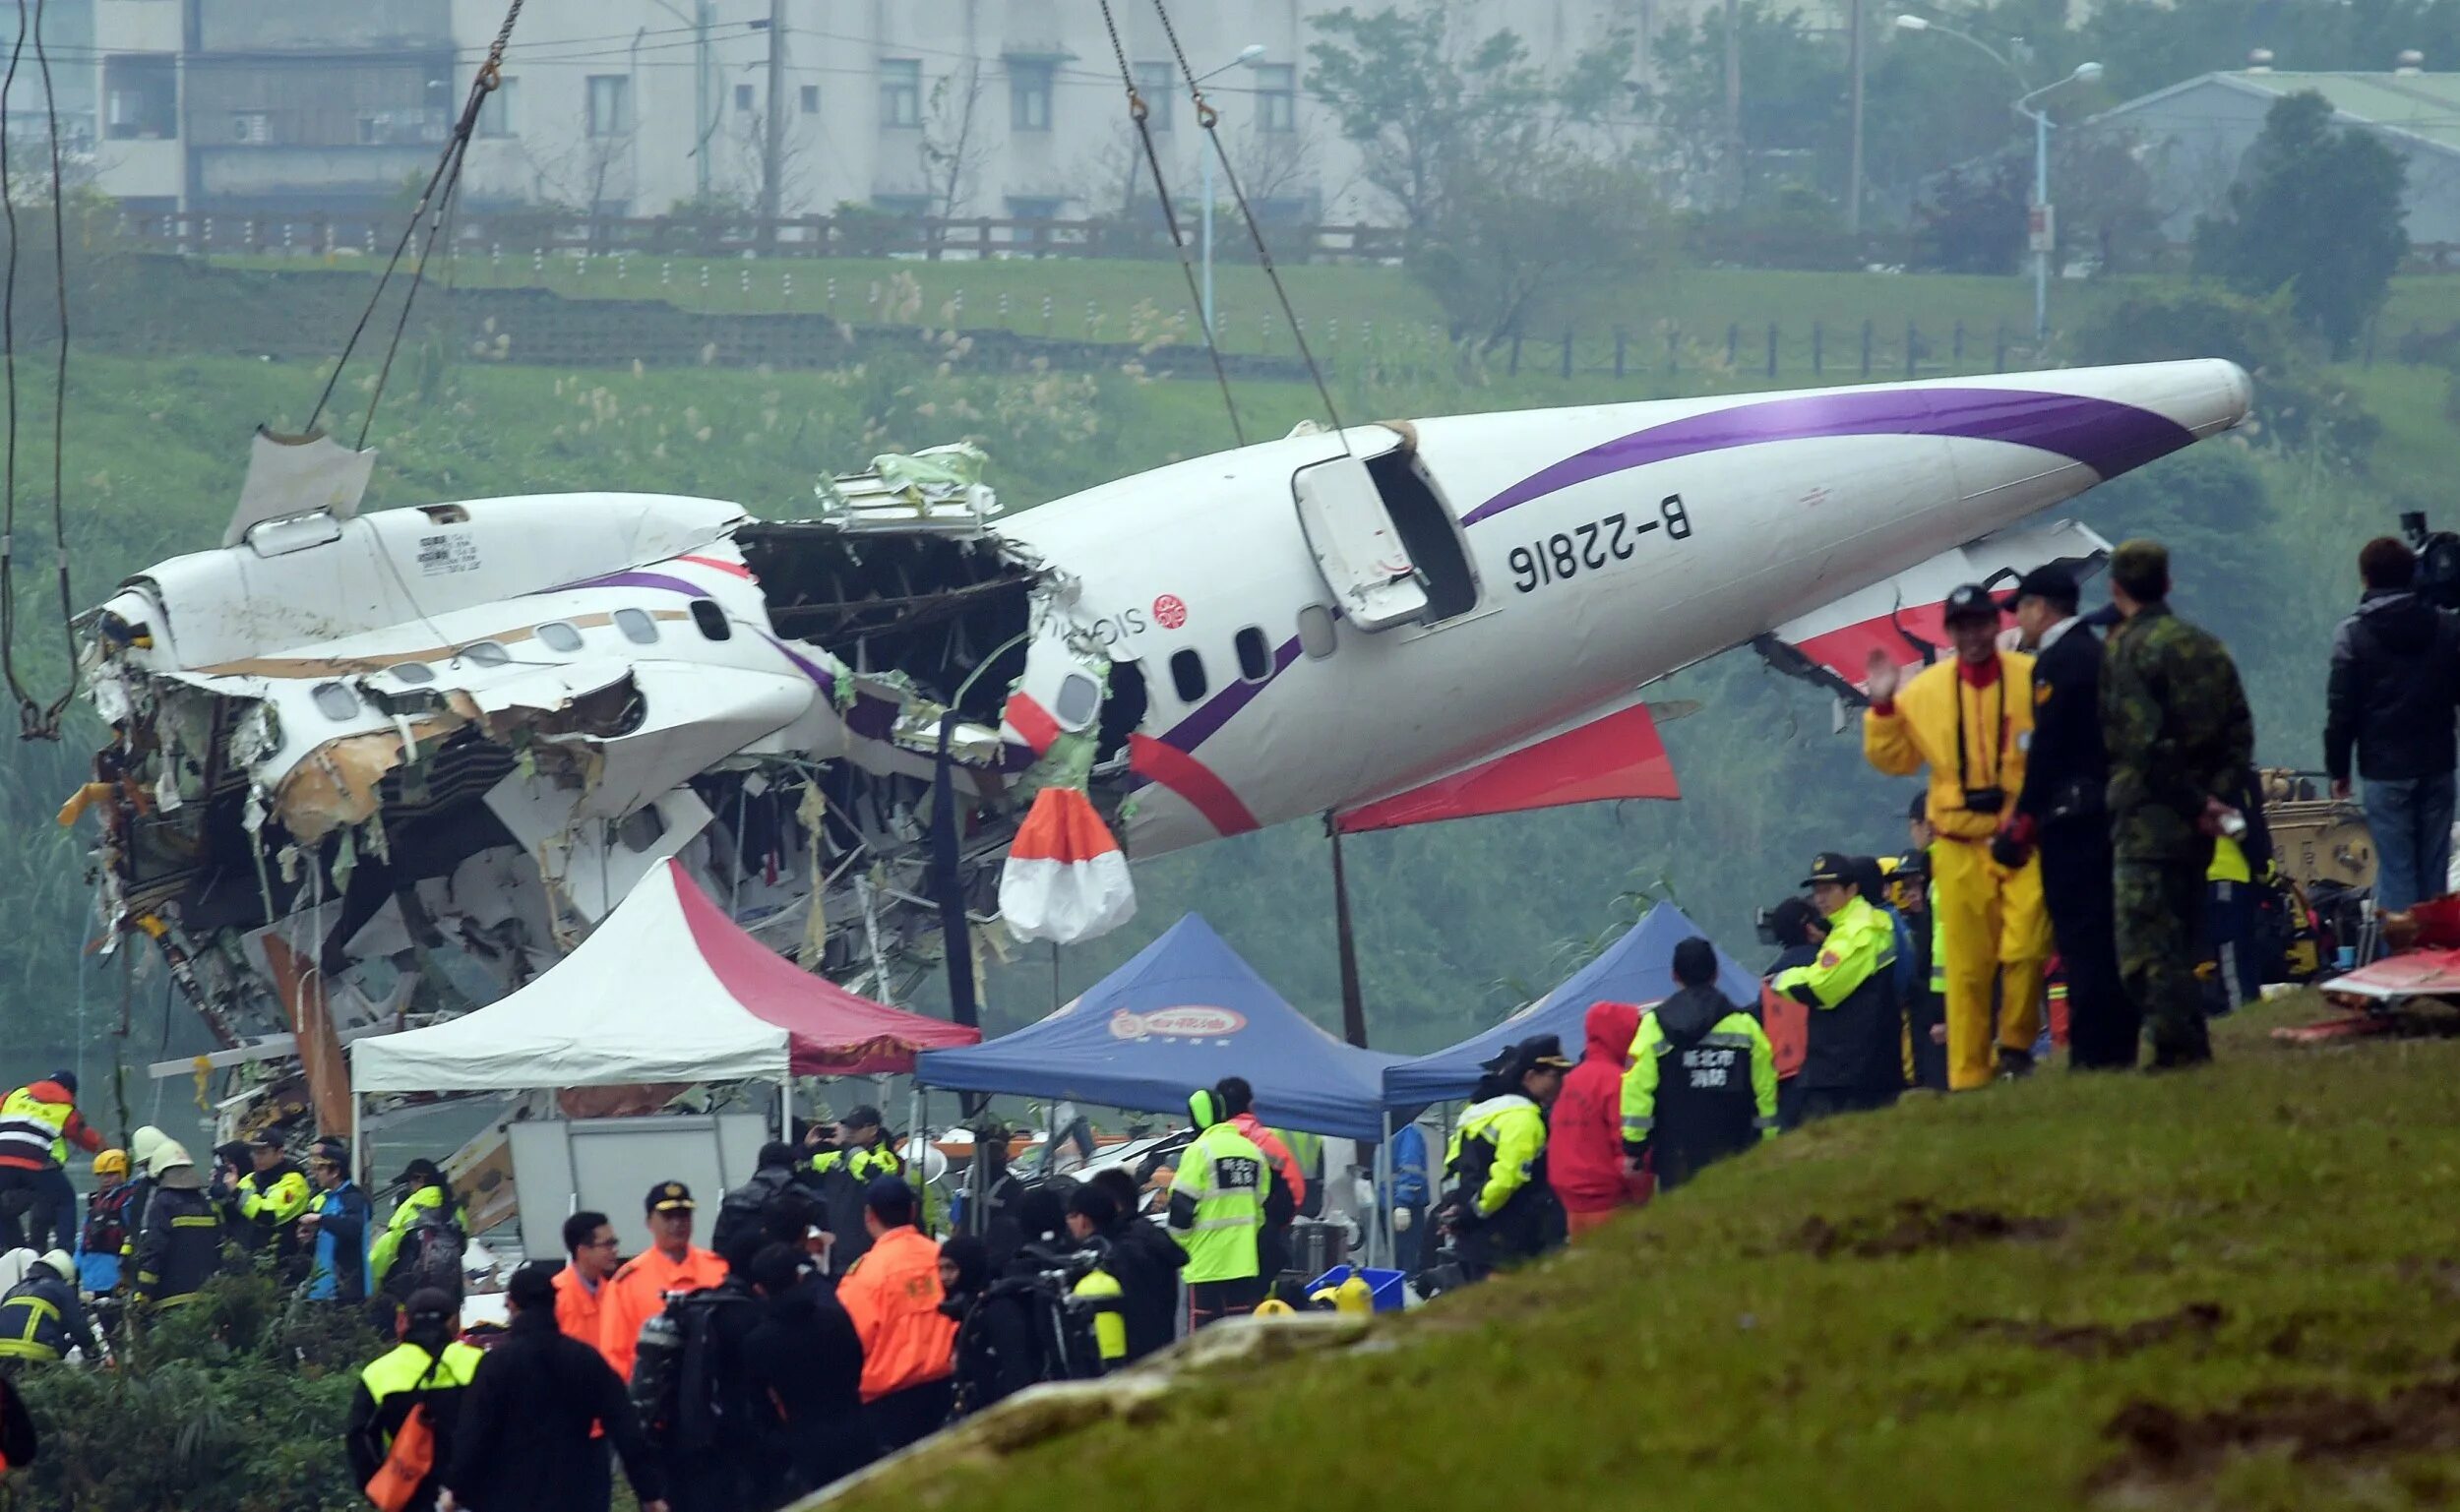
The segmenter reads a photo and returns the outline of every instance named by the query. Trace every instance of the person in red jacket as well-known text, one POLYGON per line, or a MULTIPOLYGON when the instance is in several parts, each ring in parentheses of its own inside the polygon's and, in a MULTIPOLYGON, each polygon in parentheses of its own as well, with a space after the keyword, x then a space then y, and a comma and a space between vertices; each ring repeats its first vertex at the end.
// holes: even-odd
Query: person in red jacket
POLYGON ((77 1195, 63 1164, 71 1145, 90 1154, 103 1148, 101 1133, 88 1125, 77 1108, 78 1079, 72 1071, 62 1070, 14 1090, 0 1101, 0 1248, 70 1249, 77 1240, 77 1195))
POLYGON ((1585 1017, 1586 1048, 1580 1063, 1565 1075, 1562 1090, 1549 1114, 1548 1166, 1550 1181, 1566 1212, 1568 1235, 1574 1241, 1624 1207, 1647 1202, 1653 1187, 1648 1174, 1630 1175, 1623 1145, 1621 1109, 1622 1087, 1642 1011, 1630 1003, 1599 1001, 1592 1004, 1585 1017))

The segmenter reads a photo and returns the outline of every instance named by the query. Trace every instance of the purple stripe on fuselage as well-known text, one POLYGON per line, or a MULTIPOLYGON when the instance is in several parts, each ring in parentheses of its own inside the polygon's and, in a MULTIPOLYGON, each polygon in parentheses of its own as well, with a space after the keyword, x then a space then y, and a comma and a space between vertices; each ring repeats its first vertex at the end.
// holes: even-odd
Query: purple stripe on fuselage
POLYGON ((777 637, 763 632, 761 636, 785 657, 819 687, 824 696, 833 701, 835 690, 833 677, 827 670, 797 652, 777 637))
POLYGON ((1674 420, 1601 444, 1532 474, 1462 516, 1464 526, 1582 482, 1677 457, 1778 441, 1868 435, 1927 436, 2000 441, 2054 453, 2090 467, 2106 480, 2186 446, 2196 438, 2185 427, 2151 410, 2107 399, 2019 390, 1937 389, 1933 390, 1851 390, 1743 404, 1674 420))
POLYGON ((1193 752, 1297 660, 1301 642, 1293 637, 1275 650, 1272 668, 1265 678, 1252 682, 1241 679, 1188 714, 1162 738, 1162 742, 1183 752, 1193 752))
POLYGON ((644 587, 678 592, 696 598, 713 597, 707 590, 688 580, 668 575, 644 572, 624 572, 566 585, 553 591, 587 588, 630 587, 644 587))

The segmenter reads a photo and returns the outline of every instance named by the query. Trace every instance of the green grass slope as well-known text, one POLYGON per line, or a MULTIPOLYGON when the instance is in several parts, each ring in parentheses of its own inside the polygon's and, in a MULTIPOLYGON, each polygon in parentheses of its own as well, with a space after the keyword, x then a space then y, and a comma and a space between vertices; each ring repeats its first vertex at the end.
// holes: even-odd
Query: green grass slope
POLYGON ((2460 1043, 2423 1041, 2322 1051, 2276 1048, 2260 1032, 2294 1010, 2273 1008, 2225 1027, 2216 1068, 2179 1078, 2040 1076, 2027 1083, 1816 1127, 1725 1167, 1554 1262, 1382 1324, 1365 1347, 1290 1364, 1229 1367, 1113 1421, 1007 1456, 891 1475, 839 1504, 901 1509, 1181 1505, 1385 1505, 1402 1498, 1449 1506, 1814 1508, 2114 1507, 2382 1508, 2446 1504, 2460 1489, 2460 1267, 2448 1215, 2460 1187, 2460 1119, 2450 1095, 2460 1043))

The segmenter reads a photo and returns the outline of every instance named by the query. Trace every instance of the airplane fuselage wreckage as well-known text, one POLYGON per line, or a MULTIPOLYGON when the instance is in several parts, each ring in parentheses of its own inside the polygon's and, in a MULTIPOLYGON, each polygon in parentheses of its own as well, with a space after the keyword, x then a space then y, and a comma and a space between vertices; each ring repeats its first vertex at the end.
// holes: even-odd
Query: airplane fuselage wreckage
POLYGON ((1327 813, 1351 831, 1603 799, 1678 796, 1644 690, 1673 671, 1742 644, 1847 698, 1872 645, 1910 661, 1951 586, 2099 554, 2098 537, 2039 513, 2246 417, 2249 380, 2229 362, 2192 362, 1471 415, 1311 431, 1159 468, 1008 516, 958 454, 925 454, 824 485, 817 518, 770 522, 725 501, 597 491, 384 509, 241 510, 225 545, 153 566, 83 620, 92 698, 112 731, 90 791, 107 927, 150 937, 219 1043, 239 1048, 313 1029, 327 1043, 461 1011, 545 972, 667 856, 760 938, 838 981, 893 998, 938 962, 942 895, 931 885, 934 774, 945 771, 958 800, 956 865, 970 915, 996 911, 1001 864, 1034 794, 1056 784, 1083 791, 1134 858, 1327 813))

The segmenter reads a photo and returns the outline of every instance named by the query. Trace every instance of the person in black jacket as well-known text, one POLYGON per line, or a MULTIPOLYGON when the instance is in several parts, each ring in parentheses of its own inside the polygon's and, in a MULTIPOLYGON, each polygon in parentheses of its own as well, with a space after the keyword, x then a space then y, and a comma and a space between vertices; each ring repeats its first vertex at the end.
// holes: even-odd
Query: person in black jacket
POLYGON ((597 1351, 561 1333, 557 1325, 553 1263, 531 1262, 515 1271, 508 1286, 509 1332, 486 1354, 462 1399, 438 1512, 606 1512, 612 1499, 607 1445, 612 1443, 644 1512, 666 1512, 656 1457, 648 1450, 624 1388, 597 1351))
POLYGON ((1696 936, 1677 944, 1671 965, 1680 989, 1642 1018, 1620 1094, 1623 1146, 1631 1171, 1652 1170, 1660 1190, 1677 1189, 1707 1165, 1773 1137, 1777 1131, 1776 1078, 1772 1049, 1758 1020, 1716 987, 1718 965, 1713 946, 1696 936))
POLYGON ((2353 751, 2376 856, 2375 901, 2379 912, 2398 912, 2446 892, 2457 761, 2453 705, 2460 696, 2460 619, 2413 593, 2416 555, 2398 538, 2382 537, 2367 542, 2358 560, 2365 590, 2357 610, 2340 625, 2331 651, 2324 746, 2334 798, 2350 797, 2353 751))
POLYGON ((800 1248, 810 1228, 826 1228, 829 1214, 824 1199, 802 1178, 794 1147, 782 1141, 769 1141, 759 1151, 754 1175, 740 1186, 724 1194, 710 1238, 711 1250, 723 1258, 739 1250, 748 1256, 769 1241, 800 1248))
POLYGON ((943 1243, 939 1264, 945 1298, 939 1311, 959 1323, 955 1340, 954 1416, 962 1419, 1041 1380, 1041 1354, 1032 1307, 1019 1290, 1000 1287, 986 1243, 972 1235, 958 1235, 943 1243))
POLYGON ((761 1316, 742 1342, 742 1362, 757 1405, 765 1404, 771 1414, 771 1455, 783 1468, 780 1504, 814 1492, 873 1462, 880 1450, 862 1411, 860 1384, 865 1355, 857 1331, 828 1284, 815 1274, 800 1248, 772 1242, 751 1259, 751 1279, 764 1300, 761 1316))
POLYGON ((2099 696, 2102 648, 2091 622, 2077 617, 2080 593, 2072 573, 2055 564, 2028 573, 2016 586, 2015 618, 2034 656, 2035 724, 2024 782, 2004 833, 2007 847, 2039 849, 2046 901, 2067 994, 2069 1061, 2075 1069, 2131 1068, 2137 1057, 2141 1018, 2120 976, 2115 931, 2114 857, 2105 798, 2109 768, 2102 734, 2099 696))
POLYGON ((1122 1310, 1127 1327, 1127 1361, 1133 1362, 1176 1342, 1182 1312, 1178 1302, 1178 1273, 1186 1265, 1187 1251, 1160 1227, 1141 1216, 1138 1187, 1126 1170, 1113 1167, 1092 1174, 1085 1183, 1109 1193, 1118 1217, 1100 1231, 1112 1253, 1109 1268, 1123 1286, 1122 1310))

